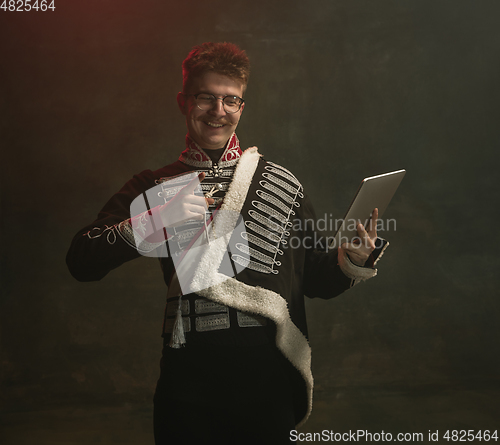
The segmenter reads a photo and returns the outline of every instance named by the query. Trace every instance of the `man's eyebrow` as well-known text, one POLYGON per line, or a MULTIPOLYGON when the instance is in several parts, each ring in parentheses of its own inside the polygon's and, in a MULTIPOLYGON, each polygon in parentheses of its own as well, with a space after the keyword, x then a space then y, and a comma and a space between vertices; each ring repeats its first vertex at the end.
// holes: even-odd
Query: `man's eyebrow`
POLYGON ((204 90, 200 90, 196 93, 192 95, 205 94, 216 96, 215 95, 215 94, 211 92, 204 90))
POLYGON ((239 96, 235 94, 219 95, 216 94, 208 91, 204 91, 202 90, 195 94, 207 94, 212 95, 216 97, 218 96, 225 97, 239 97, 239 96))

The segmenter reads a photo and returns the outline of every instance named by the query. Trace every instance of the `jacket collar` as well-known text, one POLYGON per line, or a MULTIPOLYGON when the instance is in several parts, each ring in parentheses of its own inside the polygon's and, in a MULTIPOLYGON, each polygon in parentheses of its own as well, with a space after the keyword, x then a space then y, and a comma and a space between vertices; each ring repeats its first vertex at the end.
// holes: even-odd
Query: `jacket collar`
MULTIPOLYGON (((188 136, 186 136, 186 149, 181 154, 179 158, 180 161, 188 165, 198 168, 211 168, 213 163, 210 158, 201 147, 188 136)), ((234 132, 226 144, 226 147, 218 163, 217 163, 219 167, 227 167, 234 166, 238 161, 242 154, 242 151, 240 147, 239 140, 234 132)))

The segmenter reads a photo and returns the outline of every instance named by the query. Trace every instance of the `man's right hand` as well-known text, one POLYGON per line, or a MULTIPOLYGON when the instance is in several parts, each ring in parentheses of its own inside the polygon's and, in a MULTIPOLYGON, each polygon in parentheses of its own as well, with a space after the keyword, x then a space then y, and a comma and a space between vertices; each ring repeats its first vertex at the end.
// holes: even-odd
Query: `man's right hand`
POLYGON ((178 226, 189 220, 204 220, 208 205, 214 203, 214 199, 195 195, 197 185, 205 179, 205 173, 201 172, 198 176, 194 178, 183 188, 167 203, 160 207, 160 212, 162 223, 165 228, 169 228, 178 226))

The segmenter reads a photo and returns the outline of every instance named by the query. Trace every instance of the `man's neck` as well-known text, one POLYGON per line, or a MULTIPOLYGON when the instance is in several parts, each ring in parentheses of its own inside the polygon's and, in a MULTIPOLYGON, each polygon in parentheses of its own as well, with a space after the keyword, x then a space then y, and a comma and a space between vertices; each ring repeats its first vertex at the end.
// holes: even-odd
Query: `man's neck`
POLYGON ((223 147, 219 149, 203 149, 203 150, 210 158, 213 163, 217 163, 224 152, 225 148, 226 147, 223 147))

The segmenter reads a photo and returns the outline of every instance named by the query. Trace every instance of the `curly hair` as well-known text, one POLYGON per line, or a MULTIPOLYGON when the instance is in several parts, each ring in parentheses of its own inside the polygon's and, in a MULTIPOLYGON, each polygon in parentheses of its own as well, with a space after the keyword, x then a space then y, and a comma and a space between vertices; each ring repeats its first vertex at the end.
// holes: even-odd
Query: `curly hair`
POLYGON ((199 77, 208 72, 212 72, 232 78, 240 82, 245 90, 247 85, 250 72, 250 63, 245 51, 240 49, 237 45, 226 42, 216 43, 210 42, 206 42, 201 45, 194 46, 182 64, 183 78, 183 91, 187 92, 192 85, 194 78, 199 77))

